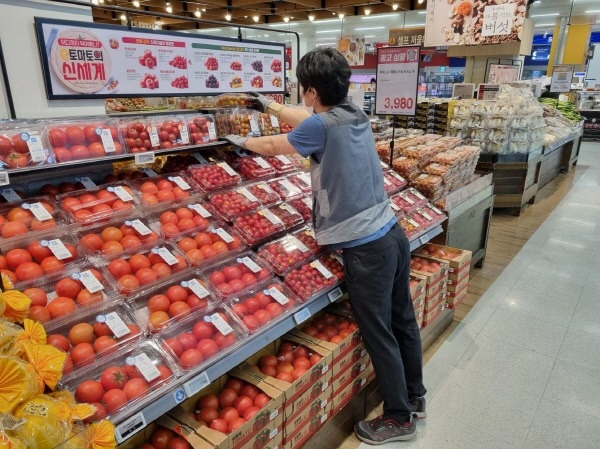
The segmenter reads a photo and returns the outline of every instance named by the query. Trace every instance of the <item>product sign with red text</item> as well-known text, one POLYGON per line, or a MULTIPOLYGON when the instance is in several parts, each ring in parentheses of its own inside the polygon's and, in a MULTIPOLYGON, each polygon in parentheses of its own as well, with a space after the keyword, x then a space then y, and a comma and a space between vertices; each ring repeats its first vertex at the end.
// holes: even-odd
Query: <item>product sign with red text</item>
POLYGON ((379 48, 377 52, 377 71, 376 114, 405 115, 415 115, 417 94, 418 76, 420 56, 420 47, 415 46, 395 47, 379 48))

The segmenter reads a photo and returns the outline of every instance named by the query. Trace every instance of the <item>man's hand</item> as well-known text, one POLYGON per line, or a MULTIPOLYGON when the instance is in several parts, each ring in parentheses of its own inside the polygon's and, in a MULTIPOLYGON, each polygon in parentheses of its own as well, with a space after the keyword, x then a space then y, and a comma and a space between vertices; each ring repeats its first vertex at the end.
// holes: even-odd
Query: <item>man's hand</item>
POLYGON ((224 138, 232 144, 241 148, 246 148, 245 144, 248 139, 248 137, 242 137, 238 135, 229 135, 224 138))
POLYGON ((248 95, 255 98, 251 99, 252 103, 250 106, 254 109, 258 110, 260 112, 266 112, 269 104, 270 103, 274 100, 272 100, 266 97, 255 92, 248 92, 248 95))

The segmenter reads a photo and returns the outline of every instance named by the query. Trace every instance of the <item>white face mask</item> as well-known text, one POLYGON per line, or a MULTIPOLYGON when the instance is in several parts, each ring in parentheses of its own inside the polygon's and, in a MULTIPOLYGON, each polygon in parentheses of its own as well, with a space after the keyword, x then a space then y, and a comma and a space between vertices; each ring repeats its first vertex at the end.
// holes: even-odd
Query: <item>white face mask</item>
POLYGON ((314 106, 314 100, 312 105, 308 105, 306 101, 306 92, 302 99, 302 102, 303 106, 307 109, 312 109, 314 106))

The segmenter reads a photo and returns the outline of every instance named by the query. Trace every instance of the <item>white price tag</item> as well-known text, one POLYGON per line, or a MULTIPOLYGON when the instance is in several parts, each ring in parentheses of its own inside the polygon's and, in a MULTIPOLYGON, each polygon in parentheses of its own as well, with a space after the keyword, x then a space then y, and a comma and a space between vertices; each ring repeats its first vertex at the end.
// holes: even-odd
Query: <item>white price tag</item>
POLYGON ((146 381, 150 382, 155 379, 161 376, 160 370, 156 367, 152 361, 146 353, 142 353, 135 356, 134 364, 143 376, 146 381))
POLYGON ((34 131, 29 133, 21 133, 20 138, 26 142, 31 158, 32 162, 43 162, 46 158, 44 148, 40 137, 37 132, 34 131))
POLYGON ((383 180, 384 180, 385 185, 389 185, 388 186, 392 184, 390 180, 389 180, 384 176, 383 180))
POLYGON ((312 209, 312 199, 311 197, 302 198, 304 203, 307 207, 312 209))
POLYGON ((134 161, 136 165, 150 164, 155 162, 155 153, 152 151, 147 151, 149 152, 136 153, 134 157, 134 161))
POLYGON ((288 304, 290 299, 286 297, 281 291, 276 288, 271 288, 263 292, 265 294, 273 297, 276 301, 282 305, 288 304))
POLYGON ((261 168, 265 169, 269 169, 270 167, 270 166, 267 161, 265 161, 262 157, 258 156, 254 158, 254 160, 261 168))
POLYGON ((144 236, 148 235, 152 233, 152 230, 147 226, 140 220, 136 219, 137 220, 127 221, 126 220, 125 224, 134 228, 140 235, 144 236))
POLYGON ((159 247, 159 248, 151 250, 154 252, 156 250, 156 253, 169 265, 176 265, 178 262, 177 258, 166 248, 164 247, 159 247))
POLYGON ((260 133, 260 131, 257 123, 253 115, 248 115, 249 122, 250 128, 252 133, 260 133))
POLYGON ((258 211, 258 213, 268 219, 271 223, 276 225, 281 224, 282 224, 282 221, 274 214, 269 210, 267 209, 262 209, 258 211))
POLYGON ((172 176, 174 177, 168 176, 168 180, 176 183, 178 187, 185 191, 191 189, 190 185, 181 177, 179 176, 172 176))
POLYGON ((283 203, 279 205, 279 208, 293 215, 297 215, 297 212, 293 207, 286 203, 283 203))
POLYGON ((189 132, 187 126, 184 124, 180 124, 179 127, 181 139, 182 143, 188 145, 190 142, 189 132))
POLYGON ((94 293, 102 290, 105 288, 102 284, 94 275, 90 270, 87 270, 82 272, 72 275, 73 278, 79 280, 90 293, 94 293))
POLYGON ((122 201, 126 202, 133 201, 133 197, 132 196, 123 186, 117 186, 113 187, 109 187, 107 190, 115 193, 122 201))
POLYGON ((184 384, 183 386, 187 396, 190 397, 194 395, 210 384, 210 380, 207 373, 204 371, 194 378, 184 384))
POLYGON ((208 162, 204 157, 197 153, 193 156, 202 164, 208 164, 208 162))
POLYGON ((284 187, 288 192, 288 196, 293 196, 297 195, 301 193, 301 190, 296 186, 286 179, 283 179, 279 181, 280 185, 284 187))
POLYGON ((76 178, 75 177, 75 181, 80 182, 87 188, 95 188, 96 186, 96 184, 88 177, 84 177, 78 178, 80 177, 76 178))
POLYGON ((411 205, 415 204, 414 200, 411 199, 408 194, 401 194, 402 198, 411 205))
POLYGON ((73 255, 66 247, 60 239, 55 239, 51 240, 42 240, 39 245, 43 246, 48 247, 57 259, 62 260, 67 259, 73 257, 73 255))
POLYGON ((151 126, 148 130, 149 135, 152 147, 159 147, 160 145, 160 140, 158 134, 157 128, 155 126, 151 126))
POLYGON ((147 423, 142 412, 139 412, 128 419, 119 425, 115 427, 115 436, 117 443, 121 443, 128 439, 146 427, 147 423))
POLYGON ((400 175, 393 171, 389 171, 391 172, 387 172, 392 176, 395 177, 398 181, 403 182, 405 182, 404 178, 400 176, 400 175))
POLYGON ((18 195, 14 189, 11 188, 1 189, 0 192, 1 194, 7 202, 18 202, 22 200, 22 198, 18 195))
POLYGON ((333 275, 319 260, 316 260, 310 263, 311 267, 316 269, 327 279, 328 279, 334 276, 333 275))
POLYGON ((430 203, 429 208, 432 210, 437 214, 441 215, 443 214, 438 208, 431 204, 430 203))
POLYGON ((98 128, 96 130, 96 134, 99 134, 101 139, 102 144, 106 153, 112 153, 116 152, 116 148, 114 142, 110 129, 104 129, 98 128))
POLYGON ((215 140, 217 137, 215 126, 216 125, 212 122, 208 122, 208 127, 209 139, 211 140, 215 140))
POLYGON ((236 173, 227 163, 223 162, 216 164, 225 171, 228 175, 232 176, 236 176, 236 173))
POLYGON ((419 212, 421 215, 429 221, 431 221, 434 219, 423 209, 422 208, 419 212))
POLYGON ((422 200, 426 200, 426 199, 418 190, 414 190, 414 189, 412 190, 415 195, 416 196, 420 199, 422 200))
POLYGON ((198 204, 191 204, 193 205, 188 205, 188 208, 192 209, 203 218, 208 218, 212 216, 210 212, 203 207, 202 205, 198 204))
POLYGON ((233 332, 233 328, 227 323, 219 313, 216 313, 210 316, 210 320, 220 333, 225 336, 233 332))
POLYGON ((257 198, 245 187, 241 187, 243 188, 237 189, 237 193, 238 193, 242 195, 252 202, 259 202, 257 198))
POLYGON ((158 176, 156 172, 150 168, 144 167, 138 169, 149 176, 147 177, 154 177, 158 176))
POLYGON ((225 229, 221 228, 218 228, 213 231, 226 243, 230 243, 234 241, 234 239, 225 229))
POLYGON ((311 236, 314 240, 315 236, 315 233, 313 229, 308 229, 304 231, 305 235, 311 236))
POLYGON ((277 117, 273 115, 270 115, 270 119, 272 127, 277 128, 279 128, 280 125, 279 124, 277 117))
POLYGON ((297 177, 299 178, 306 184, 309 186, 311 185, 311 178, 309 174, 307 173, 302 173, 297 177))
POLYGON ((237 261, 238 263, 242 263, 253 272, 256 273, 261 271, 261 267, 253 261, 250 257, 247 256, 242 258, 238 258, 237 261))
POLYGON ((4 170, 0 170, 0 186, 6 185, 10 184, 9 176, 7 172, 4 170))
POLYGON ((23 209, 29 209, 33 214, 38 221, 43 221, 52 219, 51 215, 48 211, 43 205, 42 203, 38 202, 36 203, 24 203, 22 206, 23 209))
POLYGON ((305 308, 297 312, 293 315, 296 323, 298 325, 307 320, 311 316, 310 311, 307 309, 309 308, 305 308))
POLYGON ((335 288, 335 289, 328 293, 328 297, 331 303, 335 302, 338 299, 343 296, 343 293, 340 287, 335 288))
POLYGON ((293 235, 289 235, 288 239, 292 244, 302 252, 304 252, 304 253, 309 251, 308 247, 297 238, 293 235))
POLYGON ((423 235, 425 236, 420 237, 419 242, 422 244, 424 244, 428 242, 429 240, 429 235, 427 234, 423 235))
POLYGON ((400 211, 401 210, 399 206, 397 205, 392 201, 390 201, 390 204, 393 210, 398 211, 400 211))
POLYGON ((277 437, 278 431, 278 429, 276 428, 272 430, 271 431, 269 434, 269 439, 272 440, 276 435, 277 437))
POLYGON ((409 217, 408 221, 410 224, 417 228, 419 227, 419 224, 412 219, 410 218, 409 217))
POLYGON ((182 286, 189 288, 193 293, 201 299, 202 299, 210 295, 210 294, 206 288, 196 279, 191 279, 188 281, 184 281, 182 282, 182 286))
POLYGON ((276 155, 275 157, 282 163, 286 165, 290 165, 291 163, 291 161, 284 155, 276 155))
POLYGON ((98 317, 97 320, 99 322, 105 322, 110 329, 113 333, 116 338, 120 338, 131 333, 130 329, 116 312, 111 312, 103 316, 98 317))

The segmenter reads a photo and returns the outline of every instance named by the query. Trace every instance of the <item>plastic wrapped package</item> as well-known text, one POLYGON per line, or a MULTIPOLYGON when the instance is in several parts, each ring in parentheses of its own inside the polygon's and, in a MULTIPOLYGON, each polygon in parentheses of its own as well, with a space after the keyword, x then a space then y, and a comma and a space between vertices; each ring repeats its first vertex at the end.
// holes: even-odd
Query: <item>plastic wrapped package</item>
POLYGON ((531 118, 527 116, 521 116, 513 115, 512 117, 511 124, 511 128, 516 129, 525 129, 530 127, 531 125, 531 118))
POLYGON ((292 160, 286 155, 279 155, 275 156, 269 156, 263 157, 275 170, 278 175, 292 172, 296 170, 296 167, 292 160))
POLYGON ((264 206, 270 206, 279 203, 281 200, 278 193, 273 190, 266 182, 260 181, 245 186, 249 192, 257 198, 260 203, 264 206))
POLYGON ((278 239, 267 243, 261 246, 258 250, 259 256, 267 262, 276 274, 281 276, 292 269, 310 259, 322 249, 317 244, 314 236, 314 232, 311 228, 305 227, 278 239))
POLYGON ((303 197, 298 198, 288 201, 302 216, 305 222, 310 222, 312 218, 312 196, 308 195, 303 197))
POLYGON ((410 188, 406 190, 391 196, 390 200, 404 212, 409 213, 427 204, 427 199, 414 188, 410 188))
POLYGON ((218 221, 222 218, 211 204, 197 198, 193 197, 181 203, 165 207, 155 211, 150 216, 150 220, 160 223, 160 230, 165 238, 170 239, 175 237, 184 232, 195 231, 199 232, 207 230, 211 224, 218 221))
POLYGON ((512 141, 512 140, 508 142, 507 148, 507 152, 510 153, 528 154, 530 149, 530 142, 528 141, 512 141))
POLYGON ((444 214, 436 208, 432 209, 429 205, 422 208, 418 209, 410 214, 410 218, 419 224, 420 229, 424 231, 430 229, 436 225, 442 222, 445 218, 444 214))
POLYGON ((241 240, 237 233, 230 228, 220 224, 213 224, 205 231, 189 231, 181 234, 174 239, 174 242, 177 246, 187 257, 192 265, 201 267, 231 256, 244 250, 246 246, 241 240))
POLYGON ((204 144, 217 141, 218 140, 214 115, 202 114, 195 114, 187 117, 186 115, 189 133, 190 143, 195 145, 204 144))
POLYGON ((261 156, 249 156, 240 158, 234 166, 241 174, 245 180, 249 180, 262 179, 274 176, 276 173, 275 169, 261 156))
POLYGON ((301 172, 299 173, 293 173, 287 177, 289 181, 300 189, 302 193, 308 193, 312 192, 311 177, 309 173, 305 172, 301 172))
POLYGON ((285 226, 281 219, 267 208, 263 207, 254 212, 241 215, 235 218, 233 228, 242 238, 245 243, 251 246, 261 243, 267 240, 285 229, 285 226))
POLYGON ((406 180, 392 170, 387 170, 383 172, 384 186, 385 191, 388 195, 392 195, 402 190, 407 184, 406 180))
POLYGON ((215 115, 215 119, 217 134, 218 138, 223 138, 230 134, 231 134, 231 125, 229 117, 233 111, 228 109, 229 110, 221 110, 217 111, 215 115))
POLYGON ((455 103, 453 111, 453 116, 464 117, 469 117, 474 109, 474 104, 475 104, 474 100, 460 100, 455 103))
POLYGON ((221 129, 227 130, 227 134, 232 134, 244 137, 249 136, 253 136, 255 137, 260 136, 260 130, 257 120, 254 115, 253 111, 246 109, 235 109, 226 114, 217 114, 217 123, 220 137, 221 135, 221 129))
POLYGON ((188 198, 193 194, 200 191, 200 187, 196 184, 192 178, 183 173, 175 174, 169 175, 162 175, 150 178, 136 180, 131 182, 131 186, 137 193, 141 199, 142 206, 154 206, 160 203, 177 203, 188 198))
POLYGON ((487 138, 488 133, 488 129, 484 128, 469 128, 468 131, 468 138, 472 140, 486 140, 487 138))
POLYGON ((248 291, 253 287, 261 284, 271 277, 272 273, 267 264, 257 256, 250 252, 247 252, 224 261, 202 271, 203 278, 215 296, 221 299, 227 299, 248 291))
POLYGON ((270 207, 267 209, 282 222, 286 230, 300 224, 304 222, 302 215, 294 208, 288 203, 284 202, 270 207))
POLYGON ((193 180, 197 182, 201 190, 205 192, 208 192, 236 185, 240 183, 241 179, 240 175, 236 173, 230 165, 225 162, 219 162, 207 164, 189 166, 188 170, 193 180))
POLYGON ((464 128, 469 124, 470 120, 468 117, 464 117, 459 115, 454 115, 456 116, 453 116, 450 122, 450 128, 456 129, 460 129, 459 130, 464 128))
POLYGON ((2 168, 12 169, 50 164, 55 160, 52 148, 45 134, 44 127, 22 122, 9 122, 4 124, 0 123, 0 154, 2 154, 2 168))
POLYGON ((376 151, 380 158, 388 158, 389 160, 391 150, 390 147, 390 140, 381 140, 376 142, 375 147, 376 145, 376 151))
POLYGON ((512 102, 496 101, 493 105, 490 111, 491 114, 497 116, 503 116, 507 117, 512 116, 515 112, 514 104, 512 102))
POLYGON ((341 262, 341 256, 336 253, 329 253, 290 271, 284 276, 284 282, 302 301, 306 302, 330 289, 341 282, 344 277, 344 268, 341 262))
POLYGON ((511 117, 506 115, 489 115, 487 121, 487 126, 490 128, 497 128, 502 129, 506 128, 510 125, 511 117))
POLYGON ((421 232, 422 230, 418 223, 409 217, 405 216, 398 219, 399 224, 402 228, 406 236, 409 240, 411 239, 421 232))
POLYGON ((280 121, 280 131, 282 134, 286 134, 291 132, 291 131, 295 128, 283 121, 280 121))
POLYGON ((101 187, 63 194, 57 196, 57 201, 60 205, 70 216, 72 222, 85 225, 96 222, 109 219, 114 216, 124 216, 131 213, 140 203, 139 197, 127 183, 121 182, 117 183, 107 184, 101 187))
POLYGON ((294 200, 292 199, 300 198, 303 194, 299 187, 298 187, 289 180, 288 177, 281 177, 266 181, 268 186, 276 192, 283 201, 294 200))
POLYGON ((508 133, 506 129, 502 128, 491 128, 487 137, 487 140, 492 141, 502 141, 507 140, 508 136, 508 133))
POLYGON ((57 163, 96 158, 122 154, 126 152, 117 130, 117 125, 115 121, 99 117, 86 120, 64 121, 50 121, 44 122, 46 129, 46 135, 57 163))
POLYGON ((274 116, 267 113, 258 113, 258 121, 260 132, 262 136, 269 136, 276 135, 280 134, 280 127, 278 119, 274 116))
POLYGON ((424 168, 424 173, 427 174, 434 175, 442 177, 443 181, 447 182, 450 177, 455 173, 452 166, 448 165, 441 164, 435 163, 431 163, 424 168))
POLYGON ((288 315, 295 306, 297 301, 294 294, 278 280, 274 280, 262 288, 258 288, 232 299, 229 305, 232 312, 242 323, 249 333, 254 333, 266 325, 276 321, 283 316, 288 315))
POLYGON ((216 209, 219 214, 227 220, 231 221, 236 217, 250 211, 254 211, 260 207, 261 203, 255 195, 249 191, 247 187, 241 186, 234 189, 217 192, 210 194, 209 197, 210 204, 216 209))
POLYGON ((486 116, 480 115, 472 115, 469 121, 468 126, 471 128, 485 128, 487 125, 487 121, 486 116))
POLYGON ((373 133, 378 133, 387 130, 390 126, 390 121, 388 120, 383 119, 379 118, 371 118, 370 120, 371 128, 373 133))
POLYGON ((179 274, 151 288, 142 291, 127 300, 138 323, 146 330, 151 333, 158 332, 179 322, 199 310, 204 310, 214 306, 219 302, 208 289, 206 284, 197 273, 188 271, 179 274))
POLYGON ((256 97, 246 94, 225 94, 214 97, 215 105, 219 108, 246 107, 251 105, 256 102, 256 97))
POLYGON ((6 239, 17 238, 24 235, 33 235, 66 225, 68 221, 67 215, 59 209, 51 198, 46 196, 40 196, 17 202, 7 203, 0 205, 0 234, 3 240, 6 239))
POLYGON ((404 178, 407 180, 410 180, 417 176, 419 172, 419 160, 403 156, 393 159, 392 164, 393 169, 397 172, 404 178))
POLYGON ((156 116, 133 119, 121 120, 119 127, 120 132, 128 152, 135 153, 165 149, 169 149, 183 146, 190 145, 190 137, 186 120, 183 116, 156 116))

